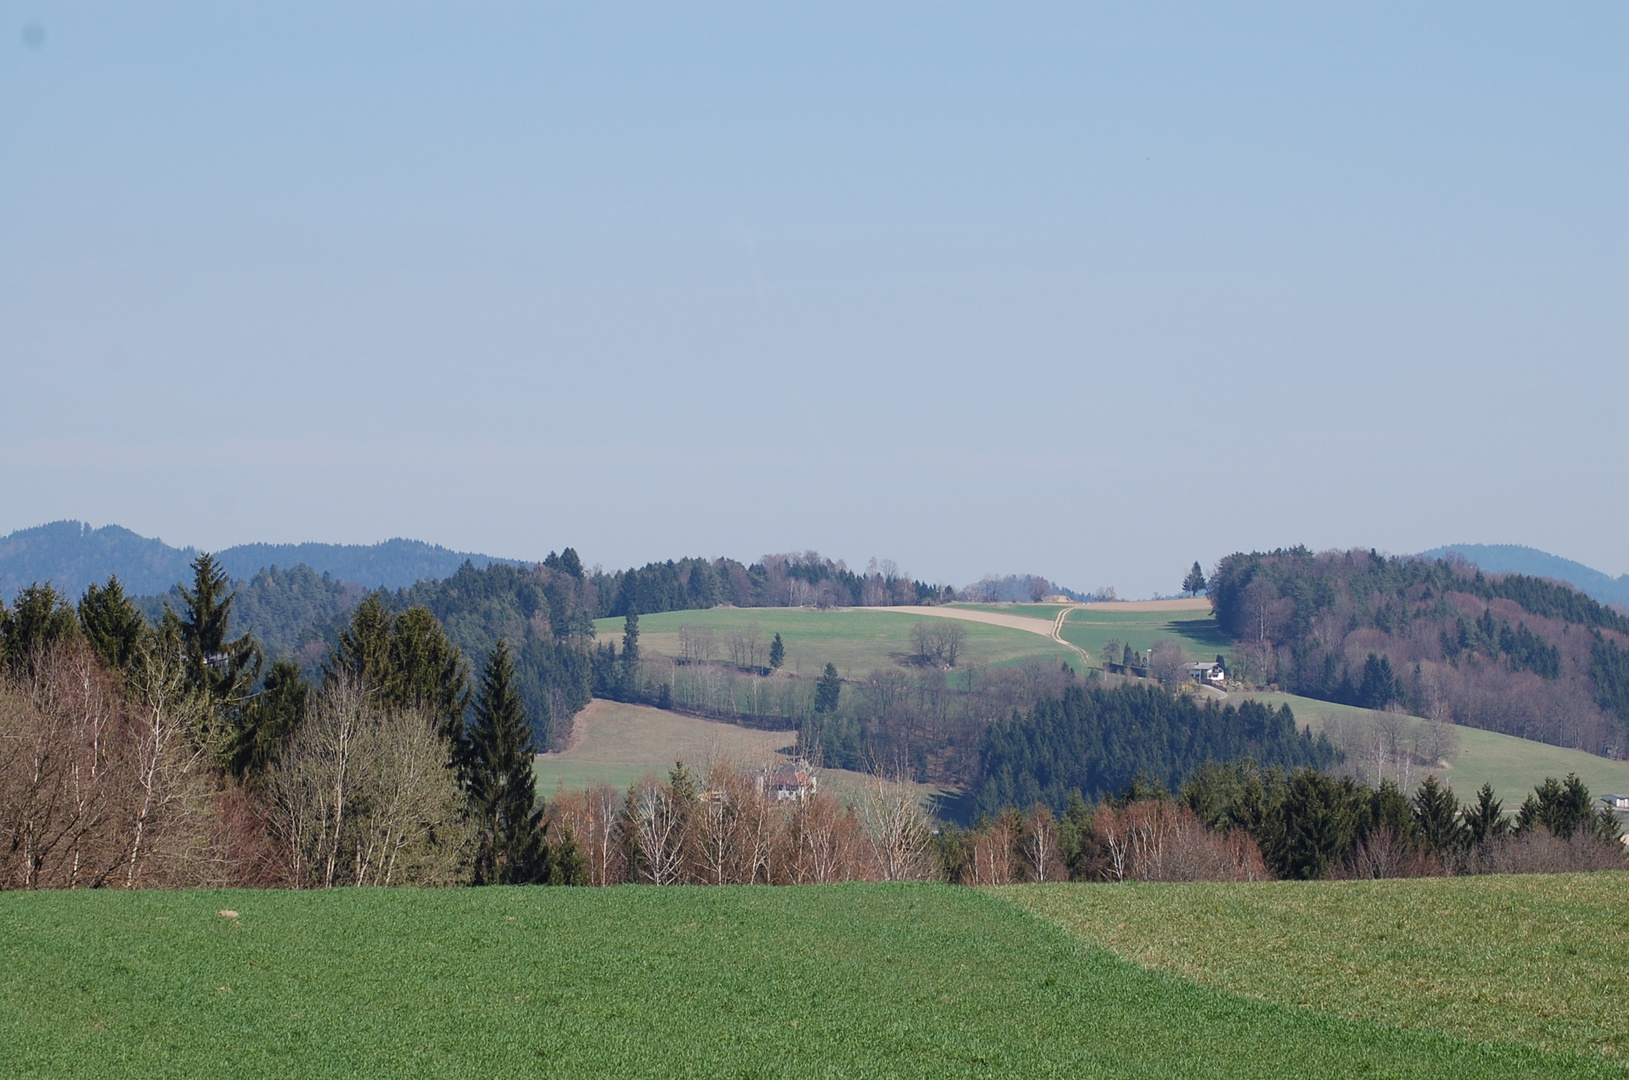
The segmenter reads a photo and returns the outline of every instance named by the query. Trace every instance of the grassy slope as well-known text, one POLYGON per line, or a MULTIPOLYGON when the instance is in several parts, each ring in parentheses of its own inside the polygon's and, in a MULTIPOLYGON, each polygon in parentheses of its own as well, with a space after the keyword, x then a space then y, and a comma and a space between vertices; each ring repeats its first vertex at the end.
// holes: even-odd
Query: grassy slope
POLYGON ((1232 644, 1219 629, 1213 615, 1197 612, 1117 612, 1098 609, 1072 611, 1063 628, 1063 638, 1090 652, 1095 663, 1101 663, 1103 645, 1112 638, 1145 652, 1164 639, 1176 640, 1182 647, 1186 658, 1192 660, 1208 660, 1231 650, 1232 644))
MULTIPOLYGON (((1473 728, 1455 726, 1460 748, 1457 756, 1446 769, 1438 770, 1463 801, 1470 801, 1472 794, 1484 782, 1491 783, 1505 803, 1505 809, 1512 812, 1526 794, 1547 776, 1561 778, 1574 771, 1595 795, 1629 791, 1629 762, 1616 761, 1583 752, 1473 728)), ((1315 732, 1323 730, 1331 718, 1365 714, 1365 710, 1292 695, 1265 692, 1247 695, 1270 705, 1289 704, 1299 723, 1311 726, 1315 732)))
POLYGON ((1105 946, 1132 962, 1292 1007, 1316 1009, 1397 1026, 1546 1048, 1585 1048, 1619 1062, 1629 1055, 1629 1017, 1618 993, 1624 974, 1626 873, 1337 883, 1266 883, 1254 885, 1016 886, 1002 895, 1067 926, 1091 944, 1105 946))
MULTIPOLYGON (((643 706, 596 700, 578 718, 583 739, 566 752, 541 756, 535 764, 539 793, 550 799, 562 785, 570 791, 605 783, 624 790, 649 772, 663 777, 678 759, 700 772, 712 760, 729 759, 744 767, 758 767, 783 758, 779 752, 794 747, 797 733, 760 731, 643 706)), ((870 778, 852 771, 821 768, 818 773, 822 791, 829 791, 844 801, 857 800, 870 778)), ((924 802, 944 791, 929 785, 913 785, 924 802)))
MULTIPOLYGON (((1524 795, 1547 776, 1563 777, 1573 771, 1597 794, 1629 791, 1629 762, 1614 761, 1587 753, 1468 727, 1455 727, 1461 750, 1442 775, 1465 801, 1484 782, 1491 783, 1512 811, 1524 795)), ((1231 648, 1209 615, 1083 611, 1072 614, 1065 625, 1064 637, 1100 658, 1103 643, 1113 637, 1145 651, 1164 638, 1177 640, 1191 659, 1206 659, 1231 648)), ((1242 695, 1274 705, 1289 704, 1300 722, 1320 732, 1329 718, 1363 714, 1365 710, 1293 695, 1265 692, 1242 695)))
POLYGON ((989 894, 951 887, 840 886, 799 889, 497 889, 428 891, 53 893, 0 896, 0 1041, 9 1075, 20 1076, 722 1076, 1283 1076, 1328 1075, 1445 1076, 1622 1075, 1597 1060, 1482 1044, 1248 1000, 1138 969, 989 894))
POLYGON ((643 706, 596 700, 576 719, 583 738, 568 751, 539 757, 536 766, 540 793, 548 798, 561 783, 574 790, 602 782, 624 789, 648 772, 664 773, 679 759, 696 768, 711 759, 728 758, 750 767, 775 759, 779 750, 795 745, 796 732, 757 731, 725 723, 718 723, 643 706))
MULTIPOLYGON (((679 631, 684 624, 713 629, 717 636, 717 657, 728 658, 727 635, 756 622, 766 650, 769 638, 781 632, 787 651, 784 670, 817 676, 828 661, 834 663, 845 678, 862 678, 874 669, 893 667, 912 653, 911 630, 920 619, 914 615, 858 609, 825 611, 787 608, 717 608, 700 611, 672 612, 640 616, 641 648, 645 653, 672 657, 679 655, 679 631)), ((963 621, 967 634, 964 657, 958 664, 963 667, 1017 662, 1034 657, 1068 659, 1075 655, 1044 636, 998 626, 963 621)), ((621 641, 622 619, 601 619, 595 624, 602 640, 621 641)))

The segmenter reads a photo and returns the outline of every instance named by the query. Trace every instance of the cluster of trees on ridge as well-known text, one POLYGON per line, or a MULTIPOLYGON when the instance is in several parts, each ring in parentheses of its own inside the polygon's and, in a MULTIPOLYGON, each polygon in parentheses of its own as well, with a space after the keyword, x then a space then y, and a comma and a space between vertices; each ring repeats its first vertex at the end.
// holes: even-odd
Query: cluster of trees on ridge
POLYGON ((1207 582, 1220 626, 1236 643, 1231 669, 1253 682, 1277 684, 1296 694, 1374 709, 1395 707, 1433 718, 1603 754, 1622 753, 1629 744, 1629 617, 1563 584, 1517 574, 1489 576, 1460 561, 1387 558, 1366 550, 1315 554, 1303 548, 1233 555, 1220 560, 1207 582))

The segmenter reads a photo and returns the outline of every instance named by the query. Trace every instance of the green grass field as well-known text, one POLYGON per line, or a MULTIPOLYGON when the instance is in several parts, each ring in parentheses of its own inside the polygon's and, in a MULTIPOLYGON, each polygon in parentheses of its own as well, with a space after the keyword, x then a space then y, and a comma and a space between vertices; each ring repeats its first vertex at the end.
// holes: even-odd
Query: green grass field
MULTIPOLYGON (((1274 931, 1307 892, 1234 889, 1267 905, 1224 920, 1229 939, 1257 952, 1260 1000, 1120 959, 1071 912, 1120 903, 1131 920, 1145 899, 1158 908, 1160 887, 1070 886, 1003 895, 948 886, 838 886, 802 888, 337 890, 332 892, 65 892, 0 895, 0 1061, 10 1077, 479 1077, 498 1076, 989 1077, 1624 1076, 1601 1038, 1535 1035, 1498 1022, 1534 1006, 1535 995, 1512 999, 1469 980, 1460 991, 1485 997, 1489 1018, 1463 1029, 1398 1027, 1411 993, 1433 1002, 1453 977, 1482 978, 1494 962, 1467 958, 1454 928, 1509 901, 1510 887, 1495 880, 1480 907, 1411 900, 1395 914, 1310 905, 1320 929, 1303 936, 1274 931), (1428 955, 1448 976, 1417 992, 1391 979, 1371 1014, 1335 996, 1301 991, 1318 950, 1339 939, 1342 918, 1390 939, 1393 950, 1439 942, 1428 955), (1268 932, 1252 932, 1249 919, 1267 919, 1268 932)), ((1622 947, 1622 915, 1604 920, 1586 903, 1545 909, 1573 917, 1514 973, 1548 980, 1545 1007, 1557 1017, 1612 989, 1557 975, 1580 954, 1595 966, 1603 942, 1622 947)), ((1207 908, 1176 890, 1167 917, 1193 918, 1207 908)), ((1622 1024, 1588 1010, 1577 1022, 1604 1023, 1613 1047, 1622 1024)), ((1345 979, 1368 980, 1369 968, 1345 966, 1345 979)))
POLYGON ((1111 638, 1145 653, 1163 640, 1175 640, 1183 649, 1187 660, 1210 660, 1231 650, 1232 644, 1220 630, 1213 615, 1189 611, 1168 612, 1148 611, 1119 612, 1099 609, 1087 609, 1071 612, 1061 632, 1065 639, 1089 652, 1095 665, 1101 664, 1103 647, 1111 638))
MULTIPOLYGON (((1460 750, 1447 768, 1434 770, 1451 785, 1462 801, 1470 801, 1475 790, 1484 782, 1491 783, 1511 813, 1524 797, 1547 776, 1560 778, 1575 772, 1595 795, 1629 791, 1629 762, 1616 761, 1583 752, 1468 727, 1454 726, 1460 750)), ((1249 697, 1274 706, 1289 704, 1299 724, 1310 726, 1316 733, 1325 730, 1332 718, 1366 716, 1366 710, 1287 694, 1261 692, 1233 697, 1249 697)))
MULTIPOLYGON (((712 629, 717 637, 719 659, 728 657, 726 635, 755 623, 766 647, 776 632, 782 634, 787 651, 784 670, 817 677, 827 662, 834 663, 845 678, 863 678, 873 669, 894 667, 913 653, 912 628, 921 618, 909 614, 861 609, 821 610, 792 608, 717 608, 640 616, 641 648, 647 655, 680 656, 679 636, 682 625, 712 629)), ((1072 660, 1076 654, 1041 635, 989 624, 961 622, 968 634, 960 667, 1014 663, 1033 658, 1072 660)), ((601 640, 620 641, 624 621, 620 619, 601 619, 595 624, 601 640)))
POLYGON ((1211 986, 1288 1006, 1480 1040, 1511 1042, 1550 1050, 1583 1048, 1617 1062, 1629 1055, 1629 1014, 1615 988, 1623 984, 1629 924, 1623 901, 1629 873, 1576 875, 1234 885, 1202 884, 1112 887, 1014 886, 1003 894, 1140 966, 1165 971, 1211 986))

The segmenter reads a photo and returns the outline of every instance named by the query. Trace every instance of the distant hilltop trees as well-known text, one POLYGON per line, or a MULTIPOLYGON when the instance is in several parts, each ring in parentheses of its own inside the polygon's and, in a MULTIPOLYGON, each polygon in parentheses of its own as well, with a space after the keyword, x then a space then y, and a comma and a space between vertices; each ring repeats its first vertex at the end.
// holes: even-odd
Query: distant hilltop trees
POLYGON ((1276 684, 1296 694, 1378 710, 1397 708, 1422 716, 1620 757, 1629 746, 1629 617, 1562 583, 1520 574, 1489 575, 1462 560, 1382 556, 1372 550, 1314 552, 1301 548, 1235 554, 1220 560, 1207 582, 1220 628, 1236 642, 1230 673, 1255 684, 1276 684))

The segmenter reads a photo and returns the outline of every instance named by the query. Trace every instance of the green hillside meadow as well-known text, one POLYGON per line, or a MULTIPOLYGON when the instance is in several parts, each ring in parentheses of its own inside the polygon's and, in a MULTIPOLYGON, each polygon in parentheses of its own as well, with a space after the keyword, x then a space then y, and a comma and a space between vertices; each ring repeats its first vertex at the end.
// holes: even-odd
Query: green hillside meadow
MULTIPOLYGON (((845 677, 862 678, 873 669, 891 667, 913 654, 912 629, 923 617, 912 614, 861 608, 826 610, 795 608, 715 608, 703 610, 678 611, 640 616, 640 646, 644 655, 680 656, 680 629, 686 625, 713 630, 718 637, 718 650, 726 656, 724 636, 756 624, 765 645, 775 633, 782 633, 786 648, 785 671, 817 676, 827 662, 834 663, 845 677)), ((1077 655, 1040 634, 975 622, 962 622, 967 634, 961 667, 1020 662, 1037 657, 1062 661, 1075 659, 1077 655)), ((621 642, 623 619, 597 619, 595 626, 601 641, 621 642)))
MULTIPOLYGON (((1624 1076, 1604 1044, 1581 1039, 1503 1041, 1503 1016, 1514 1007, 1576 1012, 1585 996, 1612 992, 1587 980, 1550 978, 1546 997, 1487 995, 1488 1021, 1454 1034, 1401 1025, 1395 1010, 1354 1008, 1346 998, 1281 992, 1274 980, 1298 984, 1341 920, 1396 944, 1431 937, 1448 976, 1488 977, 1487 965, 1455 957, 1455 928, 1503 902, 1506 881, 1489 878, 1481 905, 1389 902, 1416 882, 1358 895, 1357 908, 1336 908, 1313 934, 1277 935, 1247 908, 1223 916, 1227 940, 1252 953, 1261 991, 1250 997, 1131 963, 1111 952, 1093 923, 1070 914, 1169 894, 1158 916, 1180 927, 1216 899, 1160 887, 1054 886, 1007 895, 942 885, 778 888, 338 890, 330 892, 56 892, 0 896, 0 1054, 8 1077, 708 1076, 799 1077, 1624 1076), (1297 952, 1296 963, 1277 963, 1273 948, 1297 952)), ((1621 946, 1625 924, 1586 901, 1512 979, 1563 971, 1576 953, 1598 974, 1601 950, 1621 946)), ((1231 887, 1288 917, 1311 889, 1231 887)), ((1409 997, 1409 985, 1391 979, 1383 995, 1409 997)), ((1344 967, 1344 979, 1369 979, 1362 967, 1344 967)))

